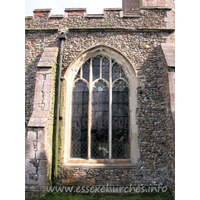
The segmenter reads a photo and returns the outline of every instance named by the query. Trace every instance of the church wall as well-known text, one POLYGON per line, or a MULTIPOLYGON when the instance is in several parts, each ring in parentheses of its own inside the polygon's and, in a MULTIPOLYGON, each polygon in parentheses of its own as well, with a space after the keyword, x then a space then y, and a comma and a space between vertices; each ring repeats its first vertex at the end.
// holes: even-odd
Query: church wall
MULTIPOLYGON (((167 81, 168 68, 161 47, 161 43, 174 42, 174 33, 173 14, 169 7, 151 9, 142 7, 140 11, 141 17, 123 17, 122 9, 104 9, 103 15, 88 15, 85 9, 65 9, 64 15, 51 15, 50 10, 39 10, 35 11, 33 17, 26 17, 26 38, 25 42, 26 46, 25 62, 26 66, 25 76, 26 80, 25 89, 26 98, 25 105, 26 123, 28 123, 33 112, 34 98, 37 69, 37 65, 45 47, 59 47, 60 42, 58 38, 59 31, 66 32, 66 38, 64 41, 62 67, 62 76, 63 78, 68 67, 81 53, 90 48, 99 45, 105 45, 118 50, 131 62, 138 78, 141 84, 137 89, 137 108, 135 113, 137 120, 140 157, 135 165, 121 167, 117 166, 107 167, 92 166, 88 167, 83 166, 73 167, 66 166, 64 162, 63 141, 59 150, 59 163, 57 185, 126 185, 132 183, 137 185, 144 184, 149 185, 167 184, 167 180, 171 180, 173 187, 174 165, 173 161, 174 153, 173 145, 169 147, 174 141, 173 136, 174 125, 171 121, 171 116, 168 110, 169 99, 168 80, 167 81)), ((65 132, 65 103, 68 99, 65 95, 65 80, 62 80, 61 95, 61 100, 60 125, 61 123, 60 135, 61 141, 65 132)), ((34 132, 34 127, 28 130, 34 132)), ((37 181, 36 186, 41 185, 37 181)), ((26 183, 31 185, 31 182, 26 183)), ((53 120, 54 116, 50 119, 53 120)))

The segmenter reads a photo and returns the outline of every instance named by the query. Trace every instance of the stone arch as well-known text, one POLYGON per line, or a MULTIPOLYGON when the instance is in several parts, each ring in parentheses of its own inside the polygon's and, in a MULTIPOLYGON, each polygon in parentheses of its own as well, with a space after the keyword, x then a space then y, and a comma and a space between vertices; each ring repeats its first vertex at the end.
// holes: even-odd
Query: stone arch
POLYGON ((101 55, 107 57, 109 57, 116 61, 119 65, 123 66, 124 71, 126 75, 129 80, 130 92, 129 96, 130 106, 130 134, 131 140, 130 138, 131 146, 131 162, 136 164, 139 158, 140 154, 138 144, 138 128, 136 122, 136 118, 137 96, 137 88, 139 85, 139 80, 136 76, 136 71, 133 65, 130 61, 122 52, 115 48, 106 45, 100 44, 101 45, 94 46, 86 50, 79 54, 75 60, 70 64, 64 75, 65 81, 65 89, 64 93, 66 97, 65 104, 65 132, 63 138, 64 140, 62 149, 64 153, 64 163, 67 163, 69 158, 70 140, 71 124, 72 104, 72 87, 74 79, 80 68, 86 61, 92 57, 96 57, 97 55, 101 55))
POLYGON ((84 51, 79 54, 76 59, 74 59, 67 69, 65 75, 64 75, 67 79, 67 75, 69 71, 72 71, 72 73, 76 74, 78 71, 80 67, 85 62, 91 57, 95 57, 95 56, 100 54, 109 57, 114 57, 112 58, 116 59, 117 63, 123 66, 129 66, 128 68, 126 67, 128 73, 134 75, 135 79, 136 77, 136 70, 134 66, 128 58, 119 50, 113 47, 111 47, 107 45, 99 44, 101 45, 98 45, 91 47, 84 51))

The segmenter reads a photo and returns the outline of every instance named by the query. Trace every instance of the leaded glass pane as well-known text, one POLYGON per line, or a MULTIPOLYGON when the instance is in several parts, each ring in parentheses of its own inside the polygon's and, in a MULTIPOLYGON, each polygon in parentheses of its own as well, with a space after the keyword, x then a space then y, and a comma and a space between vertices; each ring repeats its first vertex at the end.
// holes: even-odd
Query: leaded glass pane
POLYGON ((92 65, 93 67, 93 80, 95 80, 99 78, 100 76, 100 59, 98 58, 94 58, 93 61, 92 65))
POLYGON ((114 81, 120 78, 122 78, 126 80, 128 83, 128 80, 122 67, 123 66, 120 66, 116 63, 115 63, 112 68, 112 81, 114 81))
POLYGON ((84 64, 82 68, 83 74, 83 78, 87 80, 88 82, 89 80, 89 65, 88 64, 84 64))
POLYGON ((102 63, 102 78, 108 81, 109 83, 109 60, 107 58, 103 58, 102 63))
POLYGON ((129 135, 129 90, 127 85, 123 80, 119 80, 114 84, 113 89, 112 96, 113 94, 112 109, 112 158, 120 159, 130 158, 130 154, 129 135))
POLYGON ((109 157, 109 143, 108 138, 109 128, 108 124, 109 120, 109 91, 105 84, 102 82, 96 82, 94 90, 93 88, 92 99, 92 120, 91 141, 91 157, 93 158, 100 159, 104 159, 109 157))
POLYGON ((88 146, 88 93, 89 95, 88 90, 86 83, 82 82, 83 81, 78 81, 75 85, 73 92, 72 112, 72 125, 71 144, 71 157, 74 158, 87 158, 88 146))
POLYGON ((112 68, 112 81, 114 81, 119 78, 120 78, 120 68, 118 64, 116 63, 115 63, 112 68))

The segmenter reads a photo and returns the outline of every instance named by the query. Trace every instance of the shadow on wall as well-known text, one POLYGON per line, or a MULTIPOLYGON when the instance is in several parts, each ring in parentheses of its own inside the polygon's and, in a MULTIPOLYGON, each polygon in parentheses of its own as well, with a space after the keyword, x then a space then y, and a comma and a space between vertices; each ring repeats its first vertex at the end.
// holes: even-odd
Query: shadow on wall
POLYGON ((43 32, 35 33, 31 33, 27 32, 25 36, 26 36, 25 53, 25 104, 25 122, 28 124, 29 121, 33 111, 34 100, 35 86, 37 67, 37 65, 40 59, 45 47, 58 47, 59 45, 59 39, 55 37, 57 37, 58 33, 41 33, 43 32))
POLYGON ((168 85, 168 67, 163 53, 160 45, 152 50, 143 64, 141 68, 143 76, 145 74, 144 86, 145 84, 144 90, 138 90, 138 107, 137 112, 139 137, 140 155, 140 162, 145 163, 143 167, 143 174, 151 177, 152 178, 158 179, 159 176, 161 181, 162 180, 166 182, 170 188, 174 188, 174 153, 175 149, 174 142, 174 131, 175 127, 173 121, 172 112, 169 105, 170 99, 170 95, 168 85), (171 183, 167 182, 171 179, 171 183))

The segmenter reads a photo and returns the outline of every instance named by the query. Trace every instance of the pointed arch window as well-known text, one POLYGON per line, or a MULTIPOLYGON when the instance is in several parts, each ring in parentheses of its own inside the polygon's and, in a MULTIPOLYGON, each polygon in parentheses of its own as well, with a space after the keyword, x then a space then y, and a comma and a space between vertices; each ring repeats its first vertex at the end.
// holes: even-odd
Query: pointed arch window
POLYGON ((71 140, 70 153, 70 158, 91 159, 130 159, 130 139, 129 94, 129 82, 124 70, 123 66, 119 65, 114 59, 105 56, 99 55, 89 59, 82 65, 76 75, 73 83, 72 112, 71 140))

